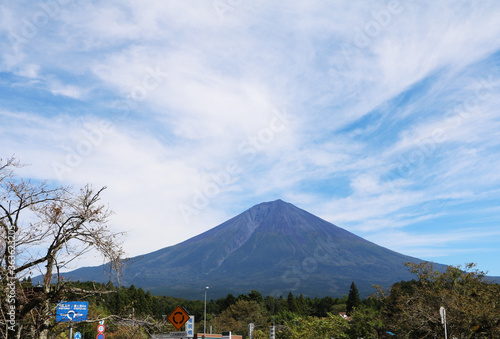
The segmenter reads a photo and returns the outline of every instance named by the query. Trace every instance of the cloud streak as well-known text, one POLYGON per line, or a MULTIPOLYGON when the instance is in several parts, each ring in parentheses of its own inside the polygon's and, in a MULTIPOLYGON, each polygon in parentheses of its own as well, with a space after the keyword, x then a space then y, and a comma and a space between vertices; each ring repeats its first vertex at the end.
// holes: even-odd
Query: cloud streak
POLYGON ((478 250, 491 247, 491 238, 497 238, 498 210, 494 208, 499 187, 499 134, 500 48, 499 5, 491 0, 473 5, 465 1, 412 2, 395 0, 365 3, 312 1, 304 2, 189 1, 172 3, 121 1, 74 2, 54 0, 42 3, 11 2, 0 5, 0 82, 1 152, 7 155, 14 153, 32 165, 23 172, 36 179, 48 178, 55 184, 81 185, 87 182, 108 186, 109 203, 116 212, 113 224, 130 232, 125 248, 133 256, 185 240, 260 202, 281 197, 336 224, 399 251, 455 263, 462 247, 495 275, 492 253, 478 250), (438 231, 432 242, 424 243, 434 226, 438 231), (443 239, 453 227, 454 241, 443 239), (480 219, 480 231, 472 231, 480 219), (275 114, 286 114, 285 121, 275 114))

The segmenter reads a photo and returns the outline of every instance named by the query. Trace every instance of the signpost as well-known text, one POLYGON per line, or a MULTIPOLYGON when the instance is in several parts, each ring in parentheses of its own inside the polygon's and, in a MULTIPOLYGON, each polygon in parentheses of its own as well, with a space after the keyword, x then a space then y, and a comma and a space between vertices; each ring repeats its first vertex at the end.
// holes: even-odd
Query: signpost
MULTIPOLYGON (((186 338, 194 338, 194 316, 190 316, 184 308, 178 305, 177 307, 167 318, 174 326, 179 332, 171 332, 168 334, 153 334, 151 338, 155 339, 186 338), (185 325, 185 331, 180 331, 183 325, 185 325)), ((166 316, 163 316, 164 321, 166 316)))
POLYGON ((194 337, 194 316, 190 316, 188 320, 185 325, 187 327, 185 327, 187 335, 187 337, 192 338, 194 337))
POLYGON ((57 305, 56 314, 56 322, 70 322, 70 327, 69 338, 73 338, 72 332, 73 328, 72 323, 74 322, 78 322, 87 320, 88 310, 88 302, 61 302, 57 305))
POLYGON ((254 327, 255 327, 254 323, 249 323, 248 328, 249 326, 249 335, 250 339, 254 338, 253 337, 254 327))
POLYGON ((189 319, 190 318, 187 312, 183 307, 179 306, 166 318, 172 323, 177 330, 180 330, 181 328, 189 319))
POLYGON ((56 316, 56 322, 76 322, 83 321, 87 320, 88 310, 88 302, 62 302, 57 305, 56 316))
POLYGON ((182 331, 178 332, 170 332, 170 337, 177 338, 183 338, 187 337, 187 332, 185 331, 182 331))
POLYGON ((104 326, 103 323, 105 321, 102 321, 102 324, 100 320, 99 326, 98 324, 97 329, 98 333, 96 339, 104 339, 105 324, 104 326))

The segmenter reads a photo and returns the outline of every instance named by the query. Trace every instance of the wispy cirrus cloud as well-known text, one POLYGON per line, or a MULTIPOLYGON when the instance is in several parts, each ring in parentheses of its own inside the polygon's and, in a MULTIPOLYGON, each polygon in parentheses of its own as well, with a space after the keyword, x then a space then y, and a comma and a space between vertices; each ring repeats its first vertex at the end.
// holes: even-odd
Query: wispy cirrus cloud
MULTIPOLYGON (((492 1, 474 4, 464 1, 411 2, 401 1, 360 3, 312 1, 266 2, 231 2, 222 13, 211 1, 172 2, 119 1, 11 3, 0 4, 0 91, 6 94, 0 101, 2 153, 15 153, 33 166, 25 172, 30 176, 48 178, 58 183, 79 185, 87 181, 109 186, 109 203, 116 211, 115 222, 132 233, 126 247, 133 255, 170 245, 192 236, 261 201, 282 198, 375 241, 393 234, 383 245, 415 255, 433 248, 440 259, 453 261, 476 220, 484 220, 468 248, 473 251, 497 236, 492 231, 498 221, 498 212, 492 207, 499 184, 499 116, 500 66, 497 59, 500 48, 499 5, 492 1), (454 241, 438 240, 459 220, 454 241), (431 224, 440 229, 432 243, 424 244, 431 224), (150 237, 165 232, 169 237, 150 237)), ((486 255, 479 257, 486 265, 494 265, 486 255)))

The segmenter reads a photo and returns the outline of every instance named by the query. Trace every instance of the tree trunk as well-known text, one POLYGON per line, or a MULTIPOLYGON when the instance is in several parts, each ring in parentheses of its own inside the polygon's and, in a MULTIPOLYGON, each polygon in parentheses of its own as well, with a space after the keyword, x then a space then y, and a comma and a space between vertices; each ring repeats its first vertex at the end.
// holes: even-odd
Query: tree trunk
POLYGON ((38 339, 48 339, 49 331, 51 320, 50 315, 49 317, 50 311, 50 300, 45 300, 41 310, 42 314, 46 315, 48 315, 44 317, 45 320, 43 321, 42 328, 39 335, 38 339))
POLYGON ((6 338, 9 339, 21 339, 21 334, 23 326, 19 322, 15 322, 17 323, 13 326, 8 325, 6 331, 6 338))
POLYGON ((23 326, 22 324, 18 324, 16 336, 16 339, 21 339, 22 329, 23 331, 23 326))
MULTIPOLYGON (((50 303, 50 299, 46 299, 48 300, 44 300, 43 304, 41 307, 41 312, 43 315, 42 319, 44 319, 42 325, 38 339, 48 339, 50 324, 51 326, 50 303)), ((43 281, 43 291, 46 296, 49 296, 50 294, 52 280, 52 276, 54 261, 53 257, 49 257, 47 261, 47 267, 45 275, 43 281)))
POLYGON ((17 339, 18 337, 17 333, 18 333, 20 325, 19 319, 17 319, 17 309, 14 309, 13 319, 9 313, 13 311, 10 307, 13 305, 9 300, 9 296, 10 290, 9 286, 5 286, 5 300, 2 300, 3 305, 1 305, 2 309, 2 315, 4 316, 4 320, 6 324, 5 330, 6 338, 9 339, 17 339))

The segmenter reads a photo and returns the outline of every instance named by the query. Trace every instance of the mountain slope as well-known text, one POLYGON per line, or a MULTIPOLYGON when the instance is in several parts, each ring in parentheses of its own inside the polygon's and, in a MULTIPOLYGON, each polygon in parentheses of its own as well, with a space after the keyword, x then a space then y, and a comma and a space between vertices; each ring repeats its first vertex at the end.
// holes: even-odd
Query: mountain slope
MULTIPOLYGON (((122 283, 139 286, 156 294, 163 294, 188 298, 201 298, 205 286, 210 286, 210 293, 212 298, 234 294, 247 293, 253 288, 265 295, 287 295, 289 291, 307 296, 340 296, 347 294, 351 281, 355 282, 362 297, 373 292, 372 283, 387 287, 394 282, 412 278, 407 269, 403 266, 404 262, 420 260, 383 248, 281 200, 259 204, 214 228, 181 243, 132 259, 125 269, 122 283)), ((82 268, 67 274, 71 279, 107 281, 108 277, 104 273, 103 266, 82 268)))

